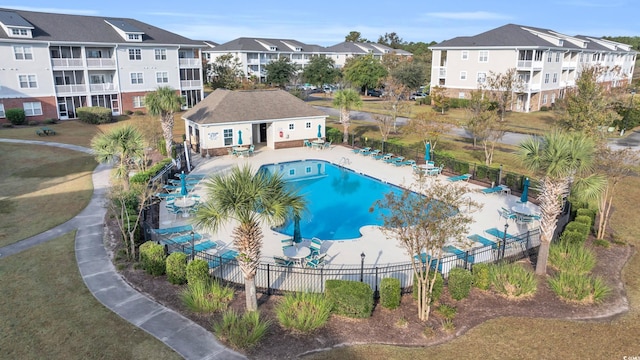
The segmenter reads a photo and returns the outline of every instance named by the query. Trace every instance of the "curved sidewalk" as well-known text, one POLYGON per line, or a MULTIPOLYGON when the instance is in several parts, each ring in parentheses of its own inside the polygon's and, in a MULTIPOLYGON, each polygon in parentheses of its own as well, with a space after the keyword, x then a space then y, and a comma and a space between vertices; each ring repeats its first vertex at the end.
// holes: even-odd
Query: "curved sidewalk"
MULTIPOLYGON (((87 207, 71 220, 42 233, 10 245, 0 248, 0 257, 12 255, 76 229, 75 250, 79 270, 85 284, 95 297, 105 306, 126 320, 157 338, 186 359, 244 359, 244 356, 225 347, 217 341, 213 334, 194 322, 137 291, 125 282, 116 270, 107 253, 103 243, 104 235, 104 219, 106 212, 104 200, 109 184, 110 165, 99 164, 92 174, 94 189, 93 195, 87 207)), ((0 142, 52 146, 90 153, 91 149, 73 145, 39 141, 0 139, 0 142)))

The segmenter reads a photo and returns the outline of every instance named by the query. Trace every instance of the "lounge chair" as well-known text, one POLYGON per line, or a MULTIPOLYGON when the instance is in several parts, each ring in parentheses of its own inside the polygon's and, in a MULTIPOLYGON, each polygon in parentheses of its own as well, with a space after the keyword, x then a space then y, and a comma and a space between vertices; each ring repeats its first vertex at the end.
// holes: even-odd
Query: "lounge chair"
POLYGON ((458 259, 465 260, 470 263, 474 263, 474 256, 465 251, 458 248, 454 246, 448 245, 444 247, 443 246, 443 251, 454 254, 458 259))
POLYGON ((463 181, 467 181, 471 178, 471 174, 467 174, 469 173, 461 175, 450 177, 449 176, 448 181, 452 182, 463 181))
POLYGON ((374 157, 381 153, 381 150, 377 149, 376 150, 372 150, 368 155, 368 156, 373 157, 374 157))
MULTIPOLYGON (((430 261, 430 267, 435 270, 435 265, 438 259, 432 259, 431 256, 423 252, 419 255, 421 256, 414 256, 414 259, 418 260, 425 264, 430 261)), ((438 264, 438 271, 442 273, 442 262, 441 260, 438 264)))
POLYGON ((184 226, 179 226, 166 228, 156 229, 152 229, 152 232, 156 234, 157 235, 173 235, 187 233, 194 230, 192 225, 182 225, 184 226))
POLYGON ((207 176, 203 174, 188 174, 187 173, 186 178, 187 181, 192 180, 202 180, 207 176))
POLYGON ((384 160, 388 158, 390 158, 394 156, 392 153, 387 153, 385 154, 379 153, 376 155, 374 155, 374 159, 379 160, 384 160))
POLYGON ((353 148, 352 151, 354 154, 359 154, 362 149, 358 148, 353 148))
POLYGON ((276 265, 284 266, 288 267, 294 265, 294 261, 290 260, 280 256, 273 256, 274 261, 276 265))
POLYGON ((386 159, 387 160, 383 160, 385 163, 394 164, 398 162, 403 162, 405 158, 404 156, 398 156, 398 157, 386 159))
POLYGON ((501 185, 490 188, 486 188, 481 191, 484 194, 503 193, 506 194, 510 192, 510 190, 507 186, 501 185))
POLYGON ((162 240, 160 241, 164 244, 171 245, 175 245, 184 244, 189 242, 193 240, 195 243, 195 241, 199 241, 203 239, 203 235, 199 233, 194 233, 193 236, 190 234, 181 235, 162 240))
MULTIPOLYGON (((505 233, 497 228, 491 228, 484 231, 486 232, 486 233, 497 238, 497 239, 501 240, 505 238, 505 233)), ((506 239, 512 240, 517 238, 516 237, 507 233, 506 235, 506 239)))
POLYGON ((367 147, 360 149, 359 154, 362 155, 366 156, 370 154, 371 150, 371 147, 367 147))
MULTIPOLYGON (((214 249, 218 247, 218 243, 215 242, 210 240, 207 240, 203 242, 199 242, 199 243, 194 245, 194 252, 203 252, 210 249, 214 249)), ((190 254, 191 252, 191 246, 187 246, 183 249, 186 254, 190 254)))
POLYGON ((239 254, 237 251, 233 250, 228 250, 218 256, 214 256, 213 260, 209 261, 208 264, 209 264, 209 268, 215 268, 227 263, 236 258, 239 254))
POLYGON ((484 246, 490 246, 494 249, 498 249, 498 242, 492 241, 482 236, 477 234, 474 234, 467 237, 471 241, 480 243, 484 246))
POLYGON ((416 165, 416 164, 415 160, 411 160, 413 159, 410 160, 402 161, 394 163, 394 165, 399 166, 416 165))

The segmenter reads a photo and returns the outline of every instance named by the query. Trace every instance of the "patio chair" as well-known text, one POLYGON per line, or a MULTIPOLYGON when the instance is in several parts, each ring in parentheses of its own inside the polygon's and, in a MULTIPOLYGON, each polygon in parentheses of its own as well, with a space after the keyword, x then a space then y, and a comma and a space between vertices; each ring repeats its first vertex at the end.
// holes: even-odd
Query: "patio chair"
POLYGON ((517 214, 506 208, 503 207, 499 210, 498 210, 500 217, 509 220, 513 220, 517 218, 517 214))
POLYGON ((325 262, 326 254, 325 252, 324 254, 322 254, 313 259, 307 261, 305 265, 308 267, 313 268, 318 268, 324 266, 325 262))
POLYGON ((425 173, 425 169, 421 168, 416 164, 414 164, 412 165, 413 171, 414 173, 420 175, 424 175, 425 173))
POLYGON ((249 147, 248 152, 247 151, 248 156, 253 156, 255 149, 255 145, 251 144, 249 147))
POLYGON ((328 142, 325 142, 323 145, 323 149, 329 149, 331 148, 332 140, 328 142))
POLYGON ((467 174, 469 173, 461 175, 450 177, 449 176, 448 181, 452 182, 463 181, 467 181, 471 178, 471 174, 467 174))
POLYGON ((280 256, 273 256, 274 261, 276 265, 278 265, 288 267, 294 265, 294 261, 290 260, 280 256))
POLYGON ((311 252, 310 256, 317 256, 320 254, 320 250, 322 245, 322 241, 320 239, 313 237, 309 246, 310 250, 311 248, 311 252))
POLYGON ((432 168, 428 170, 426 170, 426 174, 430 176, 436 176, 440 174, 441 174, 442 170, 443 170, 443 166, 442 166, 438 168, 432 168))
POLYGON ((312 148, 312 144, 308 139, 304 139, 303 144, 303 146, 309 149, 312 148))

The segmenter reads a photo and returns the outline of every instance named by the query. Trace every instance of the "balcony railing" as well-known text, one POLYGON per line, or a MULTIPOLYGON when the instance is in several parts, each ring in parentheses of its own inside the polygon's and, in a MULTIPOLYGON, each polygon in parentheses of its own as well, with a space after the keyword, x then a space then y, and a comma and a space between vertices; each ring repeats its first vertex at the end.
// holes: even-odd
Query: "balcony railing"
POLYGON ((179 61, 179 66, 182 67, 198 67, 198 64, 202 63, 200 58, 180 58, 179 61))
POLYGON ((112 91, 116 90, 116 84, 114 83, 100 83, 98 84, 90 84, 90 91, 93 92, 97 92, 112 91))
POLYGON ((109 58, 87 58, 87 65, 90 69, 91 68, 115 67, 115 59, 109 58))
POLYGON ((525 60, 518 60, 517 64, 517 68, 520 69, 542 69, 543 65, 543 61, 525 60))
POLYGON ((200 80, 181 80, 180 83, 181 87, 184 88, 201 87, 202 85, 202 81, 200 80))
POLYGON ((83 59, 79 58, 52 58, 52 63, 54 67, 82 67, 83 65, 83 59))
POLYGON ((541 88, 540 84, 533 84, 525 83, 520 86, 518 90, 520 90, 520 92, 539 92, 541 88))
POLYGON ((82 93, 86 92, 86 85, 84 84, 72 84, 68 85, 56 85, 55 87, 57 95, 58 94, 65 94, 82 93))
POLYGON ((439 78, 446 78, 447 70, 447 69, 442 67, 438 69, 438 74, 439 78))

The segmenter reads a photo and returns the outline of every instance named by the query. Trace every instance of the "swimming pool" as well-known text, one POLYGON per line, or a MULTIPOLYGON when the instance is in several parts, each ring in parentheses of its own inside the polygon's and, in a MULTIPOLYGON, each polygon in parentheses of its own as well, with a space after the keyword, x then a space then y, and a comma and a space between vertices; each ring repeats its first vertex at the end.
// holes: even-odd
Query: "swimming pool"
MULTIPOLYGON (((382 225, 381 210, 369 211, 375 202, 384 198, 391 190, 399 194, 403 191, 398 187, 325 161, 319 160, 304 160, 284 163, 264 165, 258 170, 270 173, 281 173, 285 181, 291 186, 295 187, 305 198, 307 202, 307 210, 303 215, 300 222, 301 233, 303 238, 309 238, 316 237, 322 240, 339 240, 360 238, 360 227, 368 225, 382 225)), ((273 230, 292 236, 294 226, 293 221, 288 221, 284 225, 273 230)))

